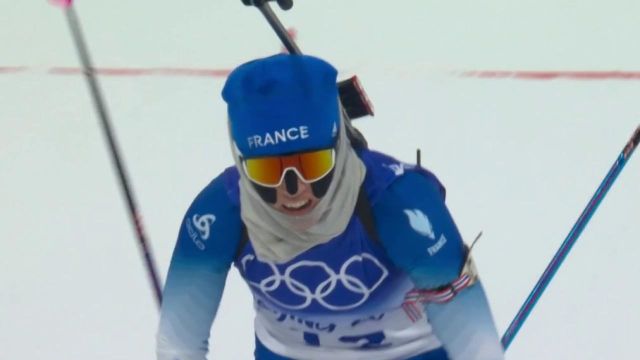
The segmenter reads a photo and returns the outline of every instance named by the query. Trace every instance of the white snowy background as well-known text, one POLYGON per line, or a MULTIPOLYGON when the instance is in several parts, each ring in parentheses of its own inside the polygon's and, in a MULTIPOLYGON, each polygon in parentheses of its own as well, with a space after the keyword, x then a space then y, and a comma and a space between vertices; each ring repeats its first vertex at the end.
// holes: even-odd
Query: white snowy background
MULTIPOLYGON (((375 106, 377 116, 356 121, 374 147, 413 163, 416 148, 422 148, 424 165, 434 171, 448 187, 448 204, 463 235, 469 240, 484 230, 475 254, 500 333, 504 331, 640 120, 640 79, 544 80, 466 78, 455 74, 467 70, 550 71, 640 71, 640 4, 637 0, 585 1, 536 0, 434 1, 299 0, 288 14, 277 11, 286 26, 295 27, 301 50, 328 59, 340 69, 342 79, 357 73, 375 106)), ((78 67, 78 60, 63 12, 43 1, 0 0, 0 105, 0 359, 63 359, 72 360, 153 359, 158 314, 137 244, 85 80, 81 75, 55 75, 47 71, 54 67, 78 67)), ((225 107, 220 95, 224 77, 162 76, 100 76, 99 78, 160 273, 165 277, 180 221, 193 196, 231 161, 225 123, 225 107)), ((638 305, 640 154, 632 158, 508 351, 509 359, 637 359, 640 312, 638 305)), ((233 0, 149 1, 77 1, 76 7, 97 68, 161 68, 230 69, 244 61, 278 52, 281 46, 259 12, 233 0)), ((252 310, 249 292, 234 268, 231 273, 211 338, 211 359, 251 359, 253 349, 252 310)))

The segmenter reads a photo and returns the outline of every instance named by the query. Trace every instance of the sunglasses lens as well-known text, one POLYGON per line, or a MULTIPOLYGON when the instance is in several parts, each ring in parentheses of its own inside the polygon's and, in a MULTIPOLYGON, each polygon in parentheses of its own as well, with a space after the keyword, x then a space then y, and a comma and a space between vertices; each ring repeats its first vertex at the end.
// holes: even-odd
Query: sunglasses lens
POLYGON ((264 157, 262 158, 245 159, 244 163, 247 176, 253 181, 260 184, 268 186, 276 186, 279 184, 283 170, 281 164, 282 164, 279 157, 264 157))
POLYGON ((249 179, 261 185, 275 187, 279 185, 281 181, 283 173, 286 169, 293 168, 308 182, 317 181, 331 171, 334 166, 335 157, 333 148, 321 150, 282 156, 277 156, 246 159, 243 162, 246 174, 249 179))
POLYGON ((299 159, 300 165, 298 169, 305 179, 306 181, 311 182, 318 180, 327 174, 334 166, 334 162, 333 149, 325 149, 316 151, 299 154, 299 159))

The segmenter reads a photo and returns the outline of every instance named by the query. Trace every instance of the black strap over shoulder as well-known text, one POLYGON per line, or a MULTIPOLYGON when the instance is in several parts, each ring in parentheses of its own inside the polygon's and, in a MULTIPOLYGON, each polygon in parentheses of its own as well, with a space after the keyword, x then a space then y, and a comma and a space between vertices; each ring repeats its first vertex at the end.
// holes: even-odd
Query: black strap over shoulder
POLYGON ((366 232, 373 241, 373 242, 377 244, 381 244, 381 242, 376 228, 372 210, 368 197, 364 184, 360 188, 358 198, 355 209, 356 214, 360 220, 366 232))
MULTIPOLYGON (((371 206, 368 197, 366 190, 363 183, 360 188, 355 208, 355 213, 360 220, 368 236, 377 244, 381 244, 379 236, 377 232, 371 206)), ((241 236, 240 241, 239 241, 234 259, 239 259, 246 245, 249 241, 249 237, 246 225, 242 221, 241 236)))
POLYGON ((234 258, 236 260, 238 260, 244 249, 246 245, 249 241, 249 237, 248 232, 246 226, 242 220, 241 222, 241 235, 240 240, 238 244, 234 258))

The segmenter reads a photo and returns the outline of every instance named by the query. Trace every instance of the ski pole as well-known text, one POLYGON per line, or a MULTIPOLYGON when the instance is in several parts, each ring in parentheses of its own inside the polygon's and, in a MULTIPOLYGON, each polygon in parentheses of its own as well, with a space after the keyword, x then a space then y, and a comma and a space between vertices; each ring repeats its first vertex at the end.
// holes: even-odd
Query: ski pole
POLYGON ((99 87, 90 58, 88 50, 83 37, 79 21, 72 5, 72 0, 49 0, 55 5, 61 6, 64 10, 83 69, 84 74, 89 86, 96 111, 100 119, 102 128, 108 142, 112 161, 116 169, 123 194, 125 195, 130 217, 136 233, 140 250, 143 254, 150 282, 151 282, 157 304, 161 305, 162 295, 161 286, 151 250, 145 235, 141 218, 134 198, 132 189, 129 183, 124 165, 119 154, 115 136, 113 132, 106 106, 99 87))
POLYGON ((505 332, 501 340, 503 346, 506 351, 525 321, 573 246, 611 187, 629 159, 640 142, 640 127, 639 125, 619 155, 606 176, 574 225, 533 289, 505 332))
MULTIPOLYGON (((272 28, 290 54, 295 54, 300 55, 302 53, 289 34, 277 17, 267 2, 270 0, 242 0, 243 3, 248 6, 254 6, 258 8, 272 28)), ((277 0, 279 7, 283 10, 288 10, 292 8, 293 4, 293 0, 277 0)))

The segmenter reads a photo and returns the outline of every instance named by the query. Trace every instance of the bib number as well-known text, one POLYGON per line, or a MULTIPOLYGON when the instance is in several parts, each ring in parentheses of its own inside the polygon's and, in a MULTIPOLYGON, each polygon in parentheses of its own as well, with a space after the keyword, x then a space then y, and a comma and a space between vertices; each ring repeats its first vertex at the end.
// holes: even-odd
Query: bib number
MULTIPOLYGON (((373 333, 351 336, 342 336, 337 339, 343 346, 346 344, 353 344, 354 348, 367 349, 376 349, 391 346, 391 343, 385 343, 386 336, 383 331, 373 332, 373 333)), ((308 346, 319 347, 321 343, 319 334, 304 331, 303 336, 305 342, 308 346)))

